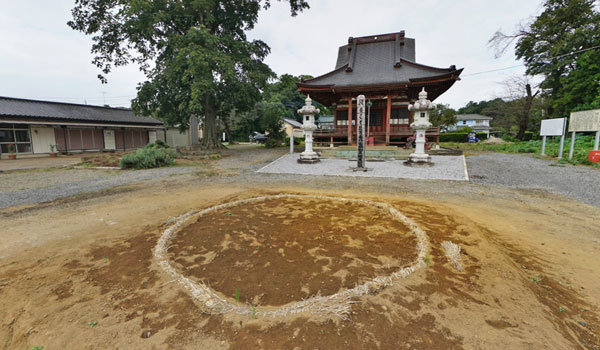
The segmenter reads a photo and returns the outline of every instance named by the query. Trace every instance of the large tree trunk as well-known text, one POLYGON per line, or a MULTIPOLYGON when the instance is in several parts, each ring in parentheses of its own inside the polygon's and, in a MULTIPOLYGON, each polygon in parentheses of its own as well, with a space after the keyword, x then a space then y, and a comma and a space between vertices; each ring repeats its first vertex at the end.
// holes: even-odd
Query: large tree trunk
POLYGON ((529 117, 534 98, 538 93, 539 91, 532 95, 531 87, 530 84, 526 84, 525 89, 526 87, 526 92, 527 96, 525 98, 525 103, 523 111, 519 125, 519 130, 517 135, 517 139, 522 140, 524 139, 525 131, 527 131, 528 126, 529 122, 529 117))
POLYGON ((216 111, 214 106, 214 102, 212 98, 209 94, 205 94, 204 115, 204 134, 202 140, 201 145, 203 149, 219 149, 223 148, 219 135, 217 127, 217 120, 216 111))
POLYGON ((222 122, 223 124, 225 133, 228 141, 230 145, 233 145, 235 143, 233 139, 232 140, 232 135, 230 127, 230 122, 229 117, 224 117, 222 118, 222 122))

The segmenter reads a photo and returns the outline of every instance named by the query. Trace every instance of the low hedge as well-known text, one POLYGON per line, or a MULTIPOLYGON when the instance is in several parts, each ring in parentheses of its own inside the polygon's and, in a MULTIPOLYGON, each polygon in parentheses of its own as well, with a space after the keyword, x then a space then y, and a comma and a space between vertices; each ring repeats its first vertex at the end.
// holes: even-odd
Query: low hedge
MULTIPOLYGON (((305 139, 305 137, 294 137, 294 145, 300 145, 302 141, 306 140, 305 139)), ((290 137, 285 137, 285 139, 284 141, 286 145, 289 145, 290 141, 290 137)))
POLYGON ((136 151, 136 152, 128 154, 122 157, 119 163, 121 169, 146 169, 173 165, 177 154, 174 150, 163 148, 144 148, 136 151))
MULTIPOLYGON (((462 132, 453 132, 451 133, 441 133, 440 136, 440 142, 468 142, 468 133, 462 132)), ((488 139, 487 138, 487 134, 485 133, 476 133, 477 139, 478 137, 480 141, 488 139)))
POLYGON ((529 141, 533 139, 534 137, 534 133, 530 131, 525 131, 524 133, 524 137, 523 141, 529 141))

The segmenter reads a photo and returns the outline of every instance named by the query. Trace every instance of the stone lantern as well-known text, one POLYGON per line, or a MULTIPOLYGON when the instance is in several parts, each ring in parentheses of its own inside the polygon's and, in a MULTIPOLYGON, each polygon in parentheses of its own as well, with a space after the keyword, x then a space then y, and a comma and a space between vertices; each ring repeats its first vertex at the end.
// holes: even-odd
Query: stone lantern
POLYGON ((414 121, 410 125, 417 135, 415 141, 416 147, 415 152, 410 155, 408 159, 407 165, 432 165, 430 155, 425 152, 426 134, 426 130, 433 125, 429 122, 429 111, 435 108, 435 105, 427 99, 427 93, 424 88, 419 94, 419 98, 415 103, 408 106, 408 109, 413 112, 414 121))
POLYGON ((314 116, 321 111, 312 105, 312 101, 308 95, 305 100, 305 104, 302 108, 298 110, 298 114, 302 115, 303 121, 302 128, 305 134, 305 151, 300 154, 300 158, 298 160, 299 163, 316 163, 320 161, 318 154, 313 150, 313 131, 317 129, 315 122, 314 116))

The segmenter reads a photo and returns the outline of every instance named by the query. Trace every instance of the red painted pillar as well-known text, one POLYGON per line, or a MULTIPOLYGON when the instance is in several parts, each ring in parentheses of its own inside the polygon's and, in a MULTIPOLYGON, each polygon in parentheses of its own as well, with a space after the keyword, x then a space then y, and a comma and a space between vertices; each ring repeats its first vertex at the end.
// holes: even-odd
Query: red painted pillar
POLYGON ((387 105, 385 122, 386 128, 386 137, 385 142, 386 146, 389 145, 390 139, 390 133, 391 113, 391 95, 387 95, 387 105))
POLYGON ((352 145, 352 97, 349 97, 348 100, 348 127, 347 131, 348 135, 348 145, 352 145))

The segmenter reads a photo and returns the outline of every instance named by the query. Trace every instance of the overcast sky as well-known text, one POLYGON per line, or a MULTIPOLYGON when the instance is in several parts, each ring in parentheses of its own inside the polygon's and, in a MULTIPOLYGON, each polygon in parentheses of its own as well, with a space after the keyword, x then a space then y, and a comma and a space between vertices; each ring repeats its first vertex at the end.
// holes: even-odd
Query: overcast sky
MULTIPOLYGON (((461 0, 457 1, 437 0, 410 1, 406 0, 309 0, 311 8, 294 18, 290 17, 288 6, 275 2, 271 10, 261 13, 258 25, 248 36, 266 41, 272 51, 265 62, 278 74, 309 74, 314 76, 329 72, 334 68, 338 47, 346 43, 349 36, 361 36, 394 32, 405 30, 406 36, 416 39, 416 58, 419 63, 441 67, 456 66, 465 68, 462 79, 436 101, 458 108, 470 100, 478 101, 502 96, 502 86, 497 84, 512 74, 523 74, 523 66, 489 73, 476 74, 480 72, 519 65, 511 49, 498 60, 486 45, 493 33, 500 28, 510 32, 522 20, 538 14, 541 10, 541 0, 461 0)), ((104 85, 96 78, 99 71, 91 62, 91 39, 67 27, 73 0, 2 0, 0 11, 0 96, 4 96, 117 106, 129 106, 129 101, 135 96, 137 84, 145 79, 135 66, 118 69, 108 76, 109 83, 104 85)))

